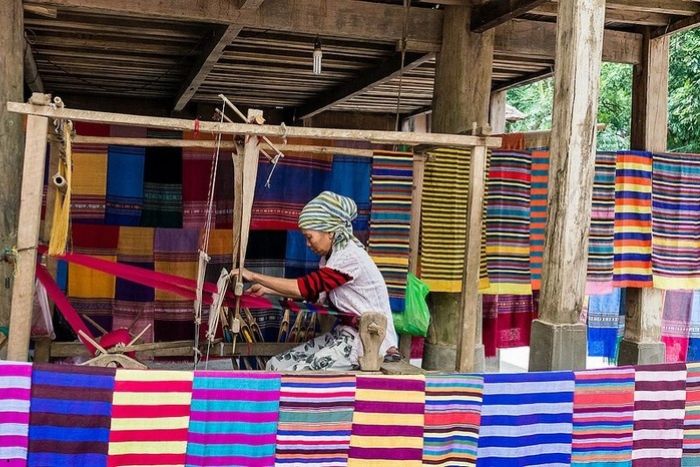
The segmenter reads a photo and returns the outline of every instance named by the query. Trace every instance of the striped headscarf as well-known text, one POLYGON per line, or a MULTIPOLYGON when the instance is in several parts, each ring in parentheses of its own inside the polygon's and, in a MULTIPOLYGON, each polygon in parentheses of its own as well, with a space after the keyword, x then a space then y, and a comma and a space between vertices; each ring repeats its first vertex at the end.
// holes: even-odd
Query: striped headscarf
POLYGON ((334 233, 333 244, 333 249, 342 249, 351 240, 362 247, 362 243, 353 235, 352 221, 357 217, 357 206, 353 200, 330 191, 324 191, 305 205, 300 214, 298 224, 300 229, 334 233))

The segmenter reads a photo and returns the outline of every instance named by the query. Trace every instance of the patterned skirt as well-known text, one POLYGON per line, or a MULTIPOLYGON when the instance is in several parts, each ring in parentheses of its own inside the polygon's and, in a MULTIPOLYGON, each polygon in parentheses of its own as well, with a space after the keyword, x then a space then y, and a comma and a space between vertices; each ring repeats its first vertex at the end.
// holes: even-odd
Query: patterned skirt
POLYGON ((357 337, 344 326, 336 326, 329 332, 317 337, 312 340, 291 349, 270 359, 265 367, 267 371, 289 371, 350 370, 357 366, 355 343, 357 337))

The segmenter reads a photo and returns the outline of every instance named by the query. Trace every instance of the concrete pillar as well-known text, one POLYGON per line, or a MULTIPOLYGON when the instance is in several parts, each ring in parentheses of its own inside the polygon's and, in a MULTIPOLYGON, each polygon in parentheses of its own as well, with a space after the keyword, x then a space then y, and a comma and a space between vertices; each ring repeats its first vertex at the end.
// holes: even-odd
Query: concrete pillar
POLYGON ((13 264, 2 261, 4 249, 16 246, 23 154, 23 134, 21 115, 10 113, 6 110, 6 102, 11 101, 24 102, 23 73, 24 41, 23 36, 23 2, 19 0, 0 0, 0 42, 2 49, 0 56, 0 166, 3 170, 2 181, 0 185, 0 248, 0 326, 7 326, 9 322, 13 271, 13 264))
MULTIPOLYGON (((437 56, 431 128, 433 132, 448 133, 458 133, 471 130, 475 122, 478 128, 488 125, 494 30, 481 34, 471 33, 469 29, 471 14, 471 6, 447 6, 445 9, 441 50, 437 56)), ((427 369, 455 370, 456 346, 460 325, 461 301, 459 293, 431 293, 428 298, 432 316, 431 326, 425 344, 423 366, 427 369)), ((483 367, 483 350, 476 348, 475 367, 483 367)))
MULTIPOLYGON (((643 34, 641 64, 634 66, 633 81, 631 142, 631 149, 663 152, 667 149, 669 44, 671 39, 667 36, 651 40, 648 28, 643 34)), ((665 361, 665 346, 661 341, 661 320, 663 308, 663 296, 661 290, 651 289, 628 289, 626 296, 626 314, 625 334, 621 343, 618 364, 627 365, 661 363, 665 361)))
POLYGON ((541 371, 586 368, 586 327, 578 322, 583 307, 587 269, 588 237, 595 156, 595 135, 605 10, 605 0, 559 0, 554 79, 555 84, 549 179, 548 215, 544 250, 539 319, 532 323, 529 367, 530 371, 541 371))

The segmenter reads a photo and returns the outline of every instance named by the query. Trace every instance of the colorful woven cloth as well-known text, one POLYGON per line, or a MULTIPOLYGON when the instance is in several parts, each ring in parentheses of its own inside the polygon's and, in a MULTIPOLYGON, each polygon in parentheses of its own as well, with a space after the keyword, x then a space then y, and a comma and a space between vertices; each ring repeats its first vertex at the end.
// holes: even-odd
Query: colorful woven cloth
POLYGON ((297 278, 305 275, 319 268, 319 263, 320 257, 314 253, 306 244, 306 239, 300 231, 296 230, 289 230, 287 234, 285 261, 285 277, 292 278, 297 278))
POLYGON ((380 270, 388 287, 391 308, 394 313, 404 312, 405 306, 405 293, 408 267, 413 175, 413 158, 411 154, 374 151, 371 180, 372 184, 372 202, 370 235, 368 252, 380 270))
MULTIPOLYGON (((196 279, 200 229, 156 229, 154 243, 155 270, 191 279, 196 279)), ((185 321, 191 323, 193 310, 193 301, 164 290, 155 290, 155 320, 166 321, 185 321)), ((156 340, 160 340, 158 333, 158 326, 156 326, 156 340)))
POLYGON ((681 291, 675 290, 665 292, 661 329, 661 341, 666 345, 666 363, 673 363, 685 362, 687 358, 689 345, 690 333, 690 324, 692 311, 693 297, 693 291, 681 291))
POLYGON ((687 366, 686 391, 685 414, 683 428, 684 428, 682 462, 682 466, 695 466, 700 465, 700 363, 689 363, 687 366))
POLYGON ((682 455, 684 433, 683 429, 686 394, 686 364, 669 364, 671 365, 643 366, 636 367, 635 380, 634 426, 633 437, 633 465, 643 467, 657 467, 661 465, 679 465, 682 455))
POLYGON ((421 375, 416 376, 357 376, 356 389, 356 399, 353 418, 348 466, 368 465, 379 466, 422 466, 425 396, 425 378, 421 375))
POLYGON ((280 375, 271 373, 219 372, 195 371, 192 395, 192 408, 187 447, 187 466, 274 466, 275 446, 275 436, 279 414, 280 388, 280 375))
POLYGON ((532 321, 537 318, 537 308, 539 292, 535 291, 533 295, 483 295, 483 341, 485 348, 485 355, 489 357, 496 356, 496 349, 528 346, 530 343, 530 333, 532 321))
MULTIPOLYGON (((251 228, 262 230, 292 230, 297 229, 297 223, 300 211, 306 203, 323 191, 327 189, 328 185, 332 162, 332 156, 286 152, 284 158, 279 162, 271 179, 269 188, 264 185, 272 170, 272 165, 264 158, 260 162, 253 205, 251 228)), ((311 140, 303 143, 313 143, 311 140)))
POLYGON ((422 203, 421 230, 421 278, 429 287, 432 292, 460 292, 464 263, 467 206, 469 193, 469 171, 471 151, 460 149, 441 149, 430 152, 426 162, 422 203))
POLYGON ((72 222, 96 223, 104 223, 107 186, 108 146, 102 145, 74 144, 72 157, 73 165, 71 202, 71 218, 72 222))
POLYGON ((573 400, 574 396, 574 375, 570 372, 550 372, 546 373, 502 374, 484 374, 484 387, 478 447, 477 466, 529 465, 568 466, 571 461, 573 400))
POLYGON ((588 269, 586 291, 588 295, 606 294, 612 292, 612 284, 614 257, 614 248, 613 244, 615 211, 615 181, 616 153, 600 152, 596 154, 593 189, 590 228, 588 250, 588 269))
POLYGON ((219 162, 216 174, 216 181, 214 193, 215 202, 216 228, 231 229, 233 224, 234 190, 234 182, 233 161, 231 157, 224 157, 219 159, 219 162))
POLYGON ((691 314, 689 332, 689 341, 687 361, 692 362, 700 361, 700 291, 693 291, 693 298, 691 308, 691 314))
POLYGON ((652 199, 652 154, 647 152, 629 151, 618 153, 616 161, 614 239, 614 261, 613 286, 618 288, 629 287, 652 287, 651 259, 652 249, 652 221, 651 217, 652 199))
POLYGON ((192 393, 193 372, 175 371, 149 371, 117 369, 115 379, 112 413, 111 429, 109 437, 108 466, 143 465, 175 466, 185 464, 192 393))
POLYGON ((486 197, 487 206, 486 213, 486 254, 490 287, 482 292, 489 295, 504 294, 515 294, 522 295, 531 294, 532 290, 530 266, 530 231, 531 157, 529 153, 512 151, 504 152, 494 151, 491 156, 489 174, 487 183, 488 189, 486 197))
POLYGON ((28 446, 28 435, 30 411, 30 393, 32 364, 0 361, 0 465, 10 467, 22 467, 26 465, 28 446))
POLYGON ((605 357, 610 362, 616 362, 621 333, 624 329, 624 313, 621 313, 623 304, 622 289, 614 289, 611 293, 604 295, 596 295, 589 297, 587 315, 588 345, 588 356, 605 357))
POLYGON ((653 154, 653 205, 652 214, 653 236, 653 249, 652 262, 654 278, 654 287, 667 290, 682 289, 700 289, 700 161, 697 155, 667 153, 669 154, 653 154))
POLYGON ((573 415, 572 466, 603 465, 623 467, 631 464, 634 399, 635 378, 633 368, 611 368, 611 369, 576 372, 573 415))
POLYGON ((351 199, 357 204, 357 218, 352 222, 353 234, 366 246, 369 233, 370 203, 370 177, 372 170, 372 159, 365 157, 342 155, 342 149, 338 149, 333 156, 331 171, 329 175, 328 190, 351 199))
POLYGON ((145 149, 139 147, 109 146, 108 150, 105 222, 109 224, 139 226, 144 201, 143 196, 145 149))
POLYGON ((547 218, 548 176, 549 166, 549 153, 545 151, 534 151, 531 155, 531 177, 530 200, 530 263, 532 286, 532 290, 539 290, 541 286, 541 279, 546 222, 547 218))
POLYGON ((423 465, 452 466, 476 466, 477 446, 480 422, 483 387, 483 376, 455 374, 453 375, 430 375, 426 376, 425 399, 425 417, 423 465))
POLYGON ((312 376, 282 376, 280 395, 279 420, 277 431, 275 465, 284 466, 304 465, 343 466, 347 464, 355 396, 355 376, 316 375, 312 376))
MULTIPOLYGON (((213 160, 213 149, 184 148, 182 154, 183 174, 182 188, 183 228, 204 228, 206 223, 210 182, 213 160)), ((230 159, 230 154, 222 152, 220 154, 221 159, 226 158, 230 159)), ((212 229, 215 223, 215 215, 212 211, 212 229)), ((216 207, 212 206, 213 211, 216 207)))
POLYGON ((107 466, 107 458, 115 374, 115 369, 84 366, 35 364, 32 372, 31 405, 28 464, 39 466, 57 466, 62 465, 94 467, 107 466))
POLYGON ((182 228, 182 153, 181 148, 160 147, 147 147, 145 154, 144 181, 144 205, 141 218, 141 225, 147 227, 182 228))

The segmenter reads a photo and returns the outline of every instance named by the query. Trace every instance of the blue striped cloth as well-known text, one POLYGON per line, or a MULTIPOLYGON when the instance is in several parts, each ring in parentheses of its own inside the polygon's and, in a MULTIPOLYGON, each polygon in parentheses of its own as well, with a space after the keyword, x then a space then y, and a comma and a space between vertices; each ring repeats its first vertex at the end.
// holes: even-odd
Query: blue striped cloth
POLYGON ((139 226, 144 200, 144 177, 145 149, 140 147, 108 146, 108 155, 107 185, 106 198, 106 216, 105 221, 107 224, 139 226))
POLYGON ((574 374, 570 372, 549 372, 547 373, 493 374, 484 374, 483 402, 477 454, 477 467, 513 465, 528 465, 569 466, 571 461, 574 383, 574 374))

